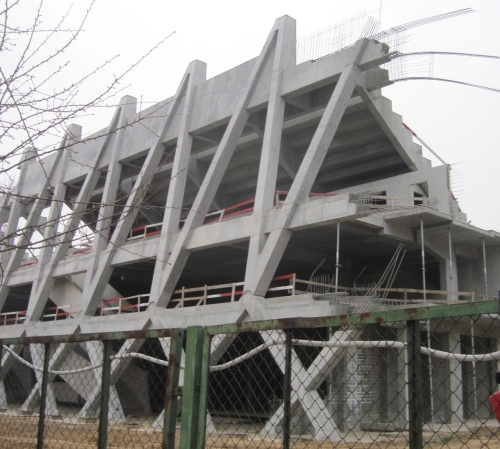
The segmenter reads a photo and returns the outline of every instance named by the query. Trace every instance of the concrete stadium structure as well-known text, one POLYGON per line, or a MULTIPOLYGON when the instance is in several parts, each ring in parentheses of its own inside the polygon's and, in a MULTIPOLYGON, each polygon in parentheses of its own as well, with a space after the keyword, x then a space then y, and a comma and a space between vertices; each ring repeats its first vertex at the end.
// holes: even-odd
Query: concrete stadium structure
MULTIPOLYGON (((449 166, 432 166, 379 89, 390 81, 382 65, 391 60, 390 48, 369 38, 322 59, 296 64, 295 21, 286 15, 276 21, 259 56, 207 81, 204 62, 191 62, 174 96, 138 113, 136 98, 124 96, 108 127, 81 141, 81 127, 71 126, 59 151, 38 161, 27 148, 16 186, 1 202, 0 222, 7 237, 22 225, 27 231, 18 239, 4 239, 2 258, 3 281, 0 290, 0 338, 182 327, 274 318, 328 316, 336 313, 334 303, 315 300, 311 291, 330 290, 311 277, 340 271, 335 283, 344 288, 376 282, 398 245, 403 243, 407 251, 390 295, 393 301, 422 300, 424 269, 428 302, 475 300, 495 297, 500 286, 500 233, 471 226, 451 192, 449 166), (39 225, 48 243, 31 258, 24 249, 39 225), (94 232, 91 243, 76 245, 75 232, 81 221, 94 232), (64 217, 63 202, 75 213, 64 217), (425 267, 420 252, 424 235, 425 267)), ((329 415, 316 388, 330 373, 325 369, 301 397, 313 435, 329 437, 335 432, 337 417, 329 415)), ((0 396, 3 408, 9 407, 3 382, 10 368, 24 384, 23 411, 32 408, 38 387, 23 374, 26 369, 7 352, 2 363, 0 396)), ((146 374, 127 359, 113 361, 114 385, 119 381, 130 389, 147 389, 146 374)), ((97 343, 93 348, 83 345, 89 359, 61 344, 54 353, 49 366, 62 369, 89 362, 103 350, 97 343)), ((95 416, 99 387, 68 382, 69 388, 84 400, 80 416, 95 416)), ((445 349, 455 350, 461 336, 445 329, 431 329, 445 349)), ((127 412, 115 387, 111 388, 114 418, 122 419, 127 412)), ((447 406, 450 411, 466 414, 467 405, 458 393, 447 406)), ((217 361, 229 344, 225 339, 213 340, 212 361, 217 361)), ((128 340, 119 351, 124 354, 139 351, 143 341, 128 340)), ((151 405, 144 398, 131 405, 151 413, 151 405)), ((488 338, 500 346, 497 324, 488 338)), ((342 338, 361 338, 358 330, 346 333, 342 338)), ((60 395, 54 383, 49 386, 49 395, 60 395)), ((269 430, 280 420, 274 415, 267 424, 269 430)), ((56 401, 48 414, 58 414, 56 401)), ((166 352, 170 344, 166 339, 161 345, 166 352)), ((32 362, 41 364, 32 351, 32 362)))

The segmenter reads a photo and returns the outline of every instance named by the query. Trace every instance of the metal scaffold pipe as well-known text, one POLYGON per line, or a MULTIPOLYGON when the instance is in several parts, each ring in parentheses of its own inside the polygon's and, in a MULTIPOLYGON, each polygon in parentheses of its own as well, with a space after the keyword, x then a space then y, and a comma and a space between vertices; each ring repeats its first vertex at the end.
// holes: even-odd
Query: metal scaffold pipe
POLYGON ((487 300, 488 294, 488 281, 487 270, 486 253, 485 244, 485 240, 483 237, 482 241, 483 257, 484 276, 485 294, 485 298, 483 299, 487 300))
MULTIPOLYGON (((449 272, 450 270, 449 276, 450 280, 450 285, 453 277, 453 270, 452 251, 452 243, 451 228, 448 228, 448 234, 449 254, 449 272)), ((450 293, 449 298, 451 301, 452 297, 451 290, 452 289, 451 284, 450 286, 450 293)))
POLYGON ((337 228, 336 249, 336 255, 335 276, 335 293, 339 292, 338 291, 338 280, 340 264, 339 263, 339 251, 340 231, 340 222, 337 222, 337 228))
MULTIPOLYGON (((421 242, 422 271, 423 295, 424 303, 428 302, 427 301, 426 292, 426 270, 425 249, 424 230, 423 217, 420 218, 421 242)), ((434 418, 434 412, 435 408, 434 406, 433 383, 433 378, 432 360, 430 354, 428 356, 429 386, 430 392, 431 422, 434 418)), ((427 346, 430 351, 431 349, 431 341, 430 320, 426 320, 427 336, 427 346)))

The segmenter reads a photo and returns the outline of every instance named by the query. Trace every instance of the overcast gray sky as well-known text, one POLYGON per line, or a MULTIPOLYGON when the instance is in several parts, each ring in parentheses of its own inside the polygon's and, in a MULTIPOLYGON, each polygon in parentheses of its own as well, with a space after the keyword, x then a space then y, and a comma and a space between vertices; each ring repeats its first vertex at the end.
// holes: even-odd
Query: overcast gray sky
MULTIPOLYGON (((128 76, 126 83, 131 85, 124 92, 146 102, 157 101, 173 95, 189 61, 198 59, 208 63, 208 77, 212 77, 256 56, 260 51, 275 19, 285 14, 297 19, 298 36, 306 35, 362 10, 373 11, 373 17, 378 18, 381 3, 382 29, 434 15, 470 7, 477 12, 413 29, 405 51, 446 51, 500 55, 500 0, 463 1, 459 0, 412 0, 286 1, 254 0, 250 2, 220 1, 121 0, 97 0, 85 28, 85 33, 65 55, 72 62, 67 76, 85 72, 117 53, 121 57, 95 81, 96 89, 114 73, 118 74, 168 34, 175 31, 173 36, 128 76)), ((498 132, 500 112, 500 93, 436 81, 407 81, 383 89, 383 95, 393 100, 393 110, 402 115, 405 122, 452 167, 454 189, 471 224, 487 229, 500 230, 500 203, 495 195, 498 190, 500 159, 498 132)), ((432 76, 453 79, 500 89, 500 60, 435 56, 432 76)), ((81 118, 80 122, 86 135, 107 126, 114 110, 102 109, 92 117, 81 118)), ((48 0, 45 7, 45 18, 48 23, 68 8, 67 0, 48 0)), ((71 16, 76 19, 89 2, 82 0, 74 4, 71 16)))

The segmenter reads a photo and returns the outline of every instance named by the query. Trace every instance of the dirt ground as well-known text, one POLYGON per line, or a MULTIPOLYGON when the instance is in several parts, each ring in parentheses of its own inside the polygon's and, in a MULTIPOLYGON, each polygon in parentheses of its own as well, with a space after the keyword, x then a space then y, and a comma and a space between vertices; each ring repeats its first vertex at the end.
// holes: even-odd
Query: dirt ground
MULTIPOLYGON (((447 434, 440 435, 436 434, 424 436, 424 449, 435 449, 439 448, 454 449, 500 449, 500 432, 496 429, 483 428, 476 434, 461 432, 453 435, 447 434)), ((398 449, 409 448, 407 435, 394 438, 380 434, 379 437, 368 442, 334 442, 307 440, 299 438, 292 438, 290 446, 295 449, 390 449, 398 449)), ((281 440, 272 441, 268 439, 228 436, 230 435, 218 436, 212 435, 207 437, 206 444, 206 448, 257 449, 267 448, 272 449, 279 449, 283 448, 281 440)))
MULTIPOLYGON (((46 422, 44 437, 44 447, 52 449, 94 449, 97 445, 97 424, 92 422, 71 423, 49 418, 46 422)), ((478 433, 460 432, 454 434, 424 434, 425 448, 430 449, 444 448, 451 449, 475 449, 484 448, 493 449, 500 448, 500 432, 498 428, 482 428, 478 433)), ((342 442, 330 442, 301 438, 292 438, 291 447, 298 449, 350 449, 387 448, 396 449, 409 448, 406 434, 365 434, 362 441, 342 442)), ((37 440, 38 416, 25 416, 0 415, 0 447, 8 449, 35 449, 37 440)), ((152 449, 161 448, 161 429, 142 428, 135 423, 116 425, 110 424, 108 435, 108 448, 152 449)), ((261 449, 282 449, 282 441, 278 439, 261 438, 253 432, 245 433, 213 433, 206 436, 206 448, 261 449)), ((179 443, 179 429, 176 438, 176 449, 179 443)))

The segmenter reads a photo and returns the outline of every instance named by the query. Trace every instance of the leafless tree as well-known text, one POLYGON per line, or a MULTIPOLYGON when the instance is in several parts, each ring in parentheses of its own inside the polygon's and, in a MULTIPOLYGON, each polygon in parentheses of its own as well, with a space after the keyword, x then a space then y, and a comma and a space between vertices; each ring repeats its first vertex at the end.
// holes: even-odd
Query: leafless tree
MULTIPOLYGON (((54 22, 45 20, 45 1, 40 0, 36 3, 29 0, 3 0, 0 13, 0 58, 3 62, 0 71, 0 207, 13 197, 18 201, 29 203, 35 201, 33 197, 23 198, 11 188, 15 180, 16 167, 30 159, 38 161, 43 169, 42 159, 52 153, 66 149, 70 151, 75 142, 69 138, 64 145, 59 144, 63 135, 68 135, 68 125, 100 108, 115 108, 117 95, 127 88, 126 76, 146 58, 169 38, 171 33, 147 51, 125 70, 109 79, 101 80, 106 68, 112 67, 116 60, 116 56, 109 57, 73 80, 70 69, 71 60, 67 56, 67 51, 81 37, 96 0, 88 0, 87 8, 74 27, 71 7, 54 22), (89 96, 87 86, 95 84, 96 78, 102 87, 89 96)), ((32 235, 37 230, 37 239, 30 238, 24 245, 25 251, 32 252, 48 245, 54 245, 54 239, 43 238, 44 228, 51 226, 60 230, 59 240, 64 238, 64 229, 59 225, 76 213, 70 207, 65 210, 61 210, 56 222, 48 221, 44 224, 33 226, 19 226, 7 234, 5 222, 0 232, 0 253, 12 250, 14 244, 18 246, 23 236, 32 235)), ((101 204, 85 204, 85 214, 96 212, 101 204)), ((88 233, 85 222, 81 221, 78 227, 82 234, 88 233)), ((162 114, 154 110, 136 120, 147 120, 153 114, 162 114)), ((93 135, 92 139, 102 137, 93 135)))

